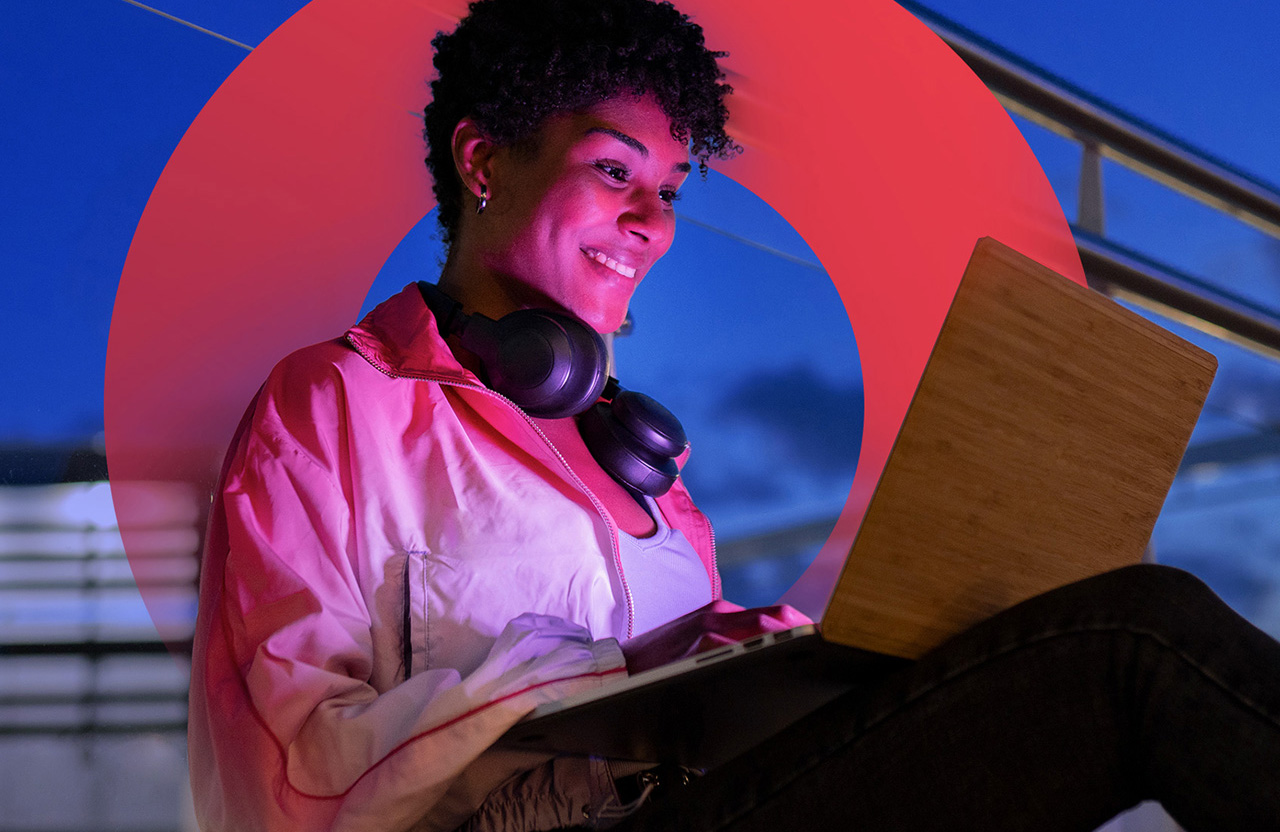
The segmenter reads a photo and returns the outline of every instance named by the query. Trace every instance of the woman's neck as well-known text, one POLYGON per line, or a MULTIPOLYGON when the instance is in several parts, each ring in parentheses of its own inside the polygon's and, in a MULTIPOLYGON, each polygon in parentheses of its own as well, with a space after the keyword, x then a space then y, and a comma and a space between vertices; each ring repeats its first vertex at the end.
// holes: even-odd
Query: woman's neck
POLYGON ((458 252, 456 245, 449 255, 442 269, 438 284, 441 291, 461 304, 465 314, 478 313, 495 320, 523 306, 492 273, 463 252, 458 252))

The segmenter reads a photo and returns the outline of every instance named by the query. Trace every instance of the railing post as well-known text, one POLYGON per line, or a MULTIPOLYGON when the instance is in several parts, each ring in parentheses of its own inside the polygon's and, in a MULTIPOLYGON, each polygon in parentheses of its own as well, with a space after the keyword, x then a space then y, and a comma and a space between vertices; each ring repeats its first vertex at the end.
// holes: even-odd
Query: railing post
POLYGON ((1104 237, 1104 199, 1102 177, 1102 155, 1098 141, 1086 137, 1082 142, 1082 154, 1079 183, 1077 224, 1081 228, 1100 237, 1104 237))

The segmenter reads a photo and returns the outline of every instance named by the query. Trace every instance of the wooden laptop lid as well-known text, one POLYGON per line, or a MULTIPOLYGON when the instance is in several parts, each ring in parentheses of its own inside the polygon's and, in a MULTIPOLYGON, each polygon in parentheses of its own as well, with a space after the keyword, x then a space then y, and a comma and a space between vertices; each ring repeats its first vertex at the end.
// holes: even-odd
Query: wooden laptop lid
POLYGON ((1134 313, 987 237, 977 244, 821 624, 824 637, 841 644, 913 658, 986 617, 1046 590, 1140 560, 1216 371, 1216 358, 1134 313))

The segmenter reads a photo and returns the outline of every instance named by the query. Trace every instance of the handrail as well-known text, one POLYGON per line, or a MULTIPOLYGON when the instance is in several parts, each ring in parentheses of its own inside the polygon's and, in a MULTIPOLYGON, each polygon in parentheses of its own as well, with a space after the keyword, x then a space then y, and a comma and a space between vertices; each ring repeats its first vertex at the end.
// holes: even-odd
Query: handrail
POLYGON ((1280 315, 1252 301, 1222 290, 1082 229, 1073 227, 1073 233, 1084 268, 1095 288, 1107 294, 1136 304, 1172 320, 1209 331, 1220 338, 1280 360, 1280 315))
POLYGON ((899 4, 923 21, 968 64, 1008 110, 1083 145, 1080 221, 1072 228, 1087 277, 1093 287, 1273 359, 1280 359, 1280 312, 1247 300, 1106 240, 1103 235, 1100 155, 1106 156, 1172 189, 1234 217, 1280 240, 1280 188, 1230 165, 1068 83, 911 0, 898 0, 899 4))
MULTIPOLYGON (((141 604, 105 482, 68 482, 33 485, 0 485, 0 603, 9 604, 0 634, 0 736, 177 733, 185 728, 187 682, 183 666, 149 627, 134 617, 141 604)), ((198 515, 188 498, 167 486, 153 488, 153 524, 143 530, 149 569, 147 585, 194 599, 198 515)), ((190 641, 175 647, 190 654, 190 641)))
MULTIPOLYGON (((1235 217, 1273 237, 1280 238, 1280 189, 1220 160, 1041 69, 912 0, 896 1, 927 25, 963 59, 1006 108, 1036 124, 1082 144, 1086 161, 1099 152, 1173 189, 1235 217)), ((1100 215, 1087 218, 1082 210, 1081 221, 1071 229, 1090 284, 1101 291, 1245 347, 1273 359, 1280 359, 1280 312, 1234 294, 1104 238, 1090 225, 1100 225, 1100 215)), ((1257 457, 1258 452, 1280 453, 1280 439, 1266 432, 1259 436, 1232 437, 1188 448, 1183 468, 1205 463, 1228 463, 1257 457)), ((835 524, 835 516, 823 521, 809 521, 787 528, 721 541, 722 562, 734 563, 752 559, 790 539, 801 538, 807 544, 823 524, 835 524)))
POLYGON ((899 0, 899 4, 931 27, 973 70, 1004 105, 1045 128, 1082 142, 1099 144, 1106 155, 1145 174, 1167 186, 1239 218, 1274 237, 1280 238, 1280 188, 1234 167, 1060 79, 911 0, 899 0))

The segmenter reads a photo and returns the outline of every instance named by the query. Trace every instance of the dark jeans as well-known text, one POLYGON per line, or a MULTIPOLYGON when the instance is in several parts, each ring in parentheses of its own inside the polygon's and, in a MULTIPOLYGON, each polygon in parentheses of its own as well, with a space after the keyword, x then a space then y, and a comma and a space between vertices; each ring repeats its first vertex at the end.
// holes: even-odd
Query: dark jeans
POLYGON ((836 701, 751 752, 682 788, 660 795, 616 830, 860 830, 864 832, 1050 830, 1088 832, 1142 799, 1157 799, 1187 831, 1280 830, 1280 644, 1236 615, 1196 578, 1169 567, 1136 566, 1084 581, 1025 602, 955 638, 916 663, 836 701))

